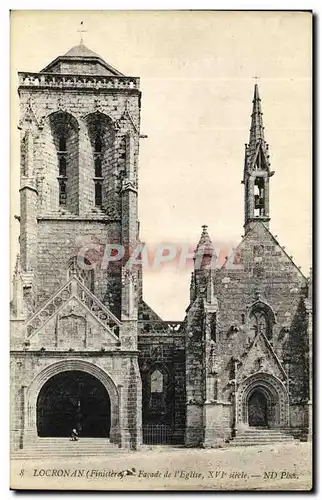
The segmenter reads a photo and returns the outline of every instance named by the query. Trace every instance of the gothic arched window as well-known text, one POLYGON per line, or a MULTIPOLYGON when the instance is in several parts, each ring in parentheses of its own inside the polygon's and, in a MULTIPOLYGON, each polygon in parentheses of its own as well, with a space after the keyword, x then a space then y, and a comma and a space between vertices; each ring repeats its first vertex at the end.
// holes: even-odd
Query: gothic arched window
POLYGON ((72 176, 74 177, 78 170, 78 166, 79 130, 78 123, 75 117, 68 113, 60 110, 49 115, 49 123, 52 140, 52 146, 48 150, 50 162, 48 172, 50 172, 51 165, 56 164, 57 179, 58 187, 51 186, 50 193, 53 192, 58 195, 58 205, 67 207, 69 211, 73 212, 77 211, 78 205, 76 201, 79 196, 79 183, 74 182, 70 182, 72 176))
POLYGON ((267 318, 265 313, 261 311, 257 311, 253 313, 252 318, 252 326, 255 331, 256 334, 261 333, 267 334, 268 326, 267 318))
POLYGON ((159 370, 155 370, 151 375, 151 393, 162 393, 163 391, 163 375, 159 370))
POLYGON ((93 185, 92 183, 93 203, 96 208, 102 208, 106 200, 106 191, 103 187, 103 181, 107 173, 107 167, 110 161, 114 161, 115 133, 115 128, 112 120, 109 116, 97 110, 96 112, 88 114, 85 119, 87 127, 88 135, 92 150, 92 173, 93 185))
POLYGON ((155 411, 162 412, 164 411, 165 407, 164 375, 159 369, 155 369, 150 376, 150 408, 155 411))
POLYGON ((272 312, 268 311, 265 307, 257 306, 252 309, 250 315, 250 329, 252 333, 252 337, 254 337, 258 334, 264 334, 268 340, 272 340, 272 312))

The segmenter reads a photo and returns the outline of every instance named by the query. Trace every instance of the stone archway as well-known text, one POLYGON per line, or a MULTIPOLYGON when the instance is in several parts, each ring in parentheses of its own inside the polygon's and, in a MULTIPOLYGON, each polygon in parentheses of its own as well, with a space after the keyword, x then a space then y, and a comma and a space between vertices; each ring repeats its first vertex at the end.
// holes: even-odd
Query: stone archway
POLYGON ((104 386, 97 378, 87 372, 81 371, 62 371, 50 378, 41 388, 37 399, 37 433, 39 437, 70 437, 72 429, 76 429, 80 437, 103 438, 109 437, 110 431, 110 400, 109 395, 104 386))
POLYGON ((285 428, 289 426, 289 406, 287 389, 281 381, 271 374, 260 372, 249 377, 242 382, 238 388, 236 395, 236 428, 248 426, 262 428, 285 428))
POLYGON ((37 425, 37 405, 38 399, 46 388, 47 383, 56 376, 62 373, 73 372, 80 372, 88 374, 98 381, 98 384, 102 386, 107 393, 109 398, 110 412, 110 420, 109 424, 110 430, 109 434, 111 442, 120 443, 120 437, 121 433, 120 424, 119 394, 116 386, 109 374, 101 368, 89 362, 77 359, 69 359, 51 364, 45 368, 36 376, 27 389, 26 394, 26 409, 24 430, 25 440, 32 441, 38 438, 37 425))

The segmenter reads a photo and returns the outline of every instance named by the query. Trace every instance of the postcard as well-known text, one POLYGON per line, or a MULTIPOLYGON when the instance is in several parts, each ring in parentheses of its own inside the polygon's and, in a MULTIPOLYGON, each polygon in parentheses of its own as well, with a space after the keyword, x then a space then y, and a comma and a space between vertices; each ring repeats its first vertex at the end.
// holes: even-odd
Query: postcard
POLYGON ((312 11, 79 11, 13 10, 11 16, 11 227, 12 272, 10 346, 11 373, 10 488, 17 490, 290 490, 311 490, 312 482, 312 190, 312 11))

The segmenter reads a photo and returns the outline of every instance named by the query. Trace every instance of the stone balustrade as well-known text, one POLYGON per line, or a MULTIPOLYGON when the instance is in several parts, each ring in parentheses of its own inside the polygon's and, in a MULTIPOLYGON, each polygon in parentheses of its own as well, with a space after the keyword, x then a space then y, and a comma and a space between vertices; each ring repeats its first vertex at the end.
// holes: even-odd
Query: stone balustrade
POLYGON ((70 89, 131 89, 139 89, 139 78, 134 77, 120 76, 92 75, 75 75, 52 73, 41 73, 19 72, 19 87, 38 87, 43 88, 70 89))

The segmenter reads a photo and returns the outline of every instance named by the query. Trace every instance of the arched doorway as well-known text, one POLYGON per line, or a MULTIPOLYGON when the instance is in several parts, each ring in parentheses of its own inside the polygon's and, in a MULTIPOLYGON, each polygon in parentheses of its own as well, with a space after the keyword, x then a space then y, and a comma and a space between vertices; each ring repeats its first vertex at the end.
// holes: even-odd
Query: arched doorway
POLYGON ((251 427, 259 427, 263 428, 268 426, 268 402, 265 394, 261 390, 255 389, 250 395, 248 399, 248 425, 251 427))
POLYGON ((93 375, 83 371, 73 370, 61 372, 53 376, 42 386, 37 399, 37 433, 39 437, 69 437, 73 428, 77 428, 80 437, 109 437, 110 433, 111 419, 111 411, 109 394, 102 383, 93 375))
POLYGON ((236 428, 243 428, 247 426, 262 428, 285 428, 289 426, 289 406, 287 387, 281 380, 277 379, 274 375, 263 372, 258 372, 245 379, 238 387, 235 400, 236 408, 235 421, 236 428))

